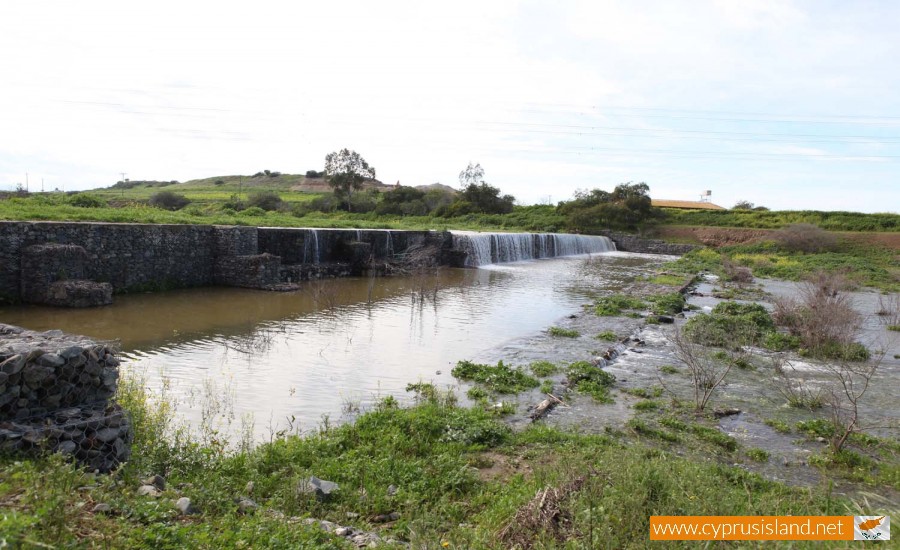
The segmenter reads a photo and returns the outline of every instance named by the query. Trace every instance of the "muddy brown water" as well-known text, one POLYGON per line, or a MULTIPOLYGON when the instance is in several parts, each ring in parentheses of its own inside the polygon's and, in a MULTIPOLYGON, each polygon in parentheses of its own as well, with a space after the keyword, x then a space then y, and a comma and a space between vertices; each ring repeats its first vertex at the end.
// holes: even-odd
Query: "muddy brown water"
POLYGON ((196 426, 203 425, 234 433, 251 424, 257 439, 283 429, 307 431, 318 427, 326 416, 332 422, 346 420, 388 394, 408 403, 407 383, 425 381, 447 388, 459 385, 449 372, 459 359, 495 360, 499 349, 517 339, 537 335, 600 293, 612 291, 671 258, 614 252, 584 257, 562 258, 496 265, 477 269, 444 269, 409 277, 355 278, 310 282, 297 292, 279 293, 229 288, 200 288, 150 294, 117 296, 116 303, 105 308, 74 310, 30 306, 0 308, 0 321, 36 330, 56 329, 106 340, 119 340, 123 354, 123 369, 144 376, 150 389, 177 401, 179 414, 196 426))

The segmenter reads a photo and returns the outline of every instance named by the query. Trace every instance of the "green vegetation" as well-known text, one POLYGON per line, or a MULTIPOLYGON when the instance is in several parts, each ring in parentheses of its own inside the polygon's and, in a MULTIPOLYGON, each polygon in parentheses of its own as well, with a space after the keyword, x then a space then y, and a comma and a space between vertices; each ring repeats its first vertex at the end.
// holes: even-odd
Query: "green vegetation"
POLYGON ((572 338, 576 338, 580 336, 580 334, 577 330, 561 328, 562 327, 552 326, 548 331, 551 336, 563 337, 572 338))
POLYGON ((501 360, 496 366, 474 363, 467 361, 459 361, 451 372, 453 376, 461 380, 470 381, 481 384, 491 391, 502 394, 514 394, 537 387, 539 383, 537 379, 528 375, 521 369, 505 365, 501 360))
POLYGON ((617 316, 622 314, 623 310, 641 310, 645 309, 647 305, 644 301, 621 294, 613 295, 599 298, 595 301, 594 312, 599 316, 617 316))
POLYGON ((595 336, 596 339, 606 341, 613 342, 618 340, 618 337, 616 333, 612 331, 605 331, 600 333, 595 336))
POLYGON ((559 371, 559 367, 555 364, 549 361, 542 360, 533 362, 529 365, 529 367, 533 375, 540 377, 547 377, 557 373, 559 371))
POLYGON ((578 361, 569 365, 567 369, 567 378, 569 387, 574 389, 579 392, 592 396, 595 401, 602 403, 611 403, 612 399, 610 395, 609 388, 615 383, 615 377, 590 363, 585 361, 578 361))
POLYGON ((667 293, 655 295, 648 298, 650 305, 650 311, 657 315, 670 315, 680 313, 684 310, 685 302, 684 296, 678 292, 667 293))
POLYGON ((553 392, 554 386, 553 381, 549 379, 544 379, 541 383, 539 390, 541 393, 548 394, 553 392))
POLYGON ((654 284, 679 287, 685 284, 689 280, 684 275, 680 275, 665 273, 661 273, 648 278, 647 281, 654 284))
POLYGON ((651 400, 643 400, 634 404, 633 407, 635 410, 642 411, 657 410, 661 408, 661 404, 659 402, 651 400))
POLYGON ((710 314, 703 314, 697 315, 688 320, 684 327, 684 333, 691 340, 704 345, 720 347, 732 347, 736 345, 745 345, 760 341, 770 332, 774 331, 775 326, 771 316, 762 305, 726 301, 718 303, 710 314))
POLYGON ((680 372, 678 368, 674 366, 670 365, 664 365, 659 368, 659 371, 665 374, 676 374, 680 372))
POLYGON ((752 460, 758 462, 767 462, 770 457, 770 453, 763 449, 756 448, 752 448, 745 451, 747 456, 752 460))
POLYGON ((644 183, 633 184, 629 182, 616 186, 612 192, 597 189, 576 192, 574 200, 560 203, 557 208, 558 212, 565 216, 567 226, 570 230, 588 233, 603 229, 623 229, 634 230, 653 222, 656 212, 652 209, 648 185, 644 183))
POLYGON ((780 420, 776 418, 768 418, 762 423, 779 433, 786 434, 791 433, 791 427, 788 423, 783 420, 780 420))
POLYGON ((900 332, 900 325, 888 325, 887 328, 887 330, 891 331, 895 331, 900 332))
POLYGON ((664 223, 675 225, 758 228, 779 229, 788 225, 801 223, 812 224, 828 231, 900 231, 900 215, 888 213, 869 214, 850 212, 795 211, 704 210, 663 209, 664 223))

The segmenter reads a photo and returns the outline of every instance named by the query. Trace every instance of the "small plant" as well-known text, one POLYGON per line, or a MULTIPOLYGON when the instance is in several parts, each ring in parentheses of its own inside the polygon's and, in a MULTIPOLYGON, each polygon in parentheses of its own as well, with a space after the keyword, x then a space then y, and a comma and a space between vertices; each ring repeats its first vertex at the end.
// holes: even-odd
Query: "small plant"
POLYGON ((603 403, 611 403, 612 399, 609 393, 609 387, 613 385, 615 381, 614 376, 586 361, 581 361, 570 364, 567 370, 567 378, 569 387, 573 388, 582 393, 590 395, 597 401, 603 403))
POLYGON ((895 331, 900 332, 900 325, 888 325, 887 328, 887 330, 891 331, 895 331))
POLYGON ((651 400, 643 400, 634 404, 633 407, 636 410, 641 411, 645 411, 656 410, 662 407, 659 402, 651 400))
POLYGON ((677 435, 651 426, 645 422, 637 418, 633 418, 628 421, 626 425, 639 434, 645 436, 669 442, 679 442, 681 438, 677 435))
POLYGON ((660 424, 671 429, 684 432, 689 430, 689 425, 682 421, 674 417, 668 416, 662 418, 659 420, 660 424))
POLYGON ((538 380, 524 373, 521 369, 508 366, 501 361, 495 366, 473 363, 469 361, 459 361, 452 371, 453 376, 462 380, 471 381, 482 384, 489 390, 502 394, 514 394, 540 386, 538 380))
POLYGON ((546 379, 541 382, 540 389, 541 393, 548 394, 552 394, 554 389, 553 381, 549 379, 546 379))
POLYGON ((639 397, 644 399, 657 398, 663 395, 663 389, 659 387, 656 387, 648 391, 646 388, 628 388, 623 390, 624 392, 634 396, 639 397))
POLYGON ((747 456, 752 460, 758 462, 767 462, 770 457, 770 453, 763 449, 756 448, 746 449, 747 456))
POLYGON ((783 421, 778 419, 764 419, 764 424, 772 428, 779 433, 786 434, 791 433, 792 429, 791 429, 790 425, 783 421))
POLYGON ((670 374, 668 375, 676 374, 680 372, 678 368, 674 366, 670 365, 664 365, 659 368, 659 371, 665 374, 670 374))
POLYGON ((691 428, 692 432, 700 439, 714 444, 728 451, 732 452, 736 450, 738 445, 736 440, 730 436, 716 429, 697 424, 694 424, 691 428))
POLYGON ((468 390, 466 394, 468 398, 474 401, 486 400, 490 394, 483 388, 479 386, 474 386, 468 390))
POLYGON ((646 308, 646 303, 642 300, 619 294, 600 298, 596 300, 594 310, 598 316, 617 316, 622 314, 623 310, 642 310, 646 308))
POLYGON ((576 338, 580 336, 580 334, 577 330, 561 328, 561 327, 554 326, 549 329, 549 333, 551 336, 572 338, 576 338))
POLYGON ((618 340, 618 337, 615 332, 608 330, 595 335, 595 338, 600 340, 613 342, 618 340))
POLYGON ((676 292, 671 293, 654 295, 649 298, 651 312, 658 315, 668 315, 680 313, 684 310, 685 300, 683 294, 676 292))
POLYGON ((533 375, 540 377, 547 377, 557 373, 559 369, 557 365, 549 361, 543 360, 531 362, 529 368, 533 375))

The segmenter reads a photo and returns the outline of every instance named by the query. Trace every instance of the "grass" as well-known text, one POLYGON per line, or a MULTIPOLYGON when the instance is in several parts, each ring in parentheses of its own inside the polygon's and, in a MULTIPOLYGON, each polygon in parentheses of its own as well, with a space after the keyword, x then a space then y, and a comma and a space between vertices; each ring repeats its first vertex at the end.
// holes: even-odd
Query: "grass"
POLYGON ((670 365, 664 365, 659 368, 659 371, 665 374, 669 374, 670 375, 679 373, 680 371, 677 367, 670 365))
POLYGON ((805 223, 812 224, 829 231, 878 231, 893 232, 900 231, 900 214, 884 213, 869 214, 850 212, 794 211, 767 211, 725 210, 721 211, 699 210, 662 209, 665 216, 664 223, 674 225, 684 225, 773 229, 779 229, 790 224, 805 223))
POLYGON ((613 342, 617 341, 618 337, 616 333, 608 330, 600 333, 595 336, 596 339, 604 341, 613 342))
POLYGON ((576 330, 570 329, 566 329, 561 327, 553 326, 548 331, 551 336, 571 338, 577 338, 580 336, 580 332, 576 330))
POLYGON ((763 449, 756 448, 752 448, 745 451, 746 455, 752 460, 758 462, 767 462, 770 457, 770 453, 763 449))
POLYGON ((460 361, 451 371, 452 375, 461 380, 479 383, 489 390, 501 394, 516 394, 539 386, 538 380, 525 373, 522 369, 508 366, 501 361, 496 365, 477 364, 469 361, 460 361))
POLYGON ((786 422, 779 419, 773 419, 772 418, 764 420, 764 424, 773 428, 777 432, 784 434, 788 434, 792 432, 791 426, 786 422))
POLYGON ((542 360, 533 362, 528 366, 534 376, 541 377, 548 377, 559 372, 559 368, 556 364, 549 361, 542 360))
POLYGON ((705 270, 723 276, 722 261, 726 258, 738 265, 750 268, 755 276, 797 281, 805 279, 820 271, 842 273, 855 283, 889 292, 900 292, 900 271, 897 267, 896 251, 891 248, 873 245, 863 245, 856 241, 846 239, 838 241, 837 247, 831 251, 814 253, 791 252, 773 241, 768 241, 721 247, 716 250, 706 248, 694 250, 663 267, 668 271, 691 275, 705 270))
POLYGON ((595 301, 594 308, 595 314, 599 316, 617 316, 622 314, 624 310, 642 310, 646 309, 647 305, 643 300, 620 294, 613 295, 599 298, 595 301))
POLYGON ((615 383, 615 377, 590 363, 585 361, 578 361, 569 365, 567 369, 567 378, 569 386, 579 392, 589 395, 596 401, 602 403, 612 403, 613 401, 610 395, 609 388, 615 383))
MULTIPOLYGON (((672 417, 659 421, 673 432, 635 418, 628 426, 646 442, 571 432, 536 424, 515 432, 482 408, 457 408, 452 397, 421 385, 413 389, 423 397, 414 407, 402 408, 390 397, 349 425, 321 428, 307 437, 281 436, 268 443, 241 449, 226 448, 208 436, 191 437, 170 422, 171 406, 151 401, 127 383, 119 397, 133 415, 137 432, 132 460, 113 476, 91 477, 56 455, 34 460, 0 459, 0 504, 0 542, 11 547, 211 548, 347 548, 345 540, 292 518, 314 517, 404 540, 416 548, 489 548, 514 546, 497 534, 545 487, 562 487, 578 476, 586 480, 560 500, 560 512, 571 520, 555 533, 549 523, 516 526, 515 532, 548 548, 628 548, 647 538, 649 515, 837 515, 851 510, 851 503, 817 488, 794 489, 726 464, 700 459, 689 448, 685 457, 656 448, 657 442, 672 444, 707 433, 672 417), (297 483, 311 475, 338 482, 339 488, 330 499, 320 501, 296 492, 297 483), (165 474, 169 488, 157 499, 136 496, 134 490, 147 473, 165 474), (262 509, 257 513, 237 514, 235 500, 252 480, 252 497, 262 509), (172 502, 181 495, 188 496, 202 513, 189 519, 179 518, 172 502), (114 513, 106 515, 89 512, 96 502, 109 503, 114 513), (400 515, 394 522, 378 523, 378 516, 393 512, 400 515)), ((816 543, 798 543, 795 548, 814 548, 816 543)), ((694 544, 674 542, 673 547, 690 548, 694 544)))

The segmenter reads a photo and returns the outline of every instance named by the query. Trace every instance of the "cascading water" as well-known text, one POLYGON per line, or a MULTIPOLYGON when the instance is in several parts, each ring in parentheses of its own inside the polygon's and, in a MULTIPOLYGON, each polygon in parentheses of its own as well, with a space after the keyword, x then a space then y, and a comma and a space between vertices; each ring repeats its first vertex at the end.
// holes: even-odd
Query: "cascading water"
POLYGON ((394 255, 394 251, 392 239, 392 234, 390 230, 386 230, 386 237, 385 254, 387 258, 392 258, 394 255))
POLYGON ((486 233, 453 231, 454 248, 468 253, 464 264, 469 267, 473 267, 495 263, 503 263, 553 257, 607 252, 616 250, 614 243, 608 237, 565 234, 535 233, 486 233))
POLYGON ((316 229, 308 229, 309 235, 304 239, 303 252, 303 263, 305 264, 312 263, 317 265, 320 263, 319 256, 319 248, 318 233, 316 229))

